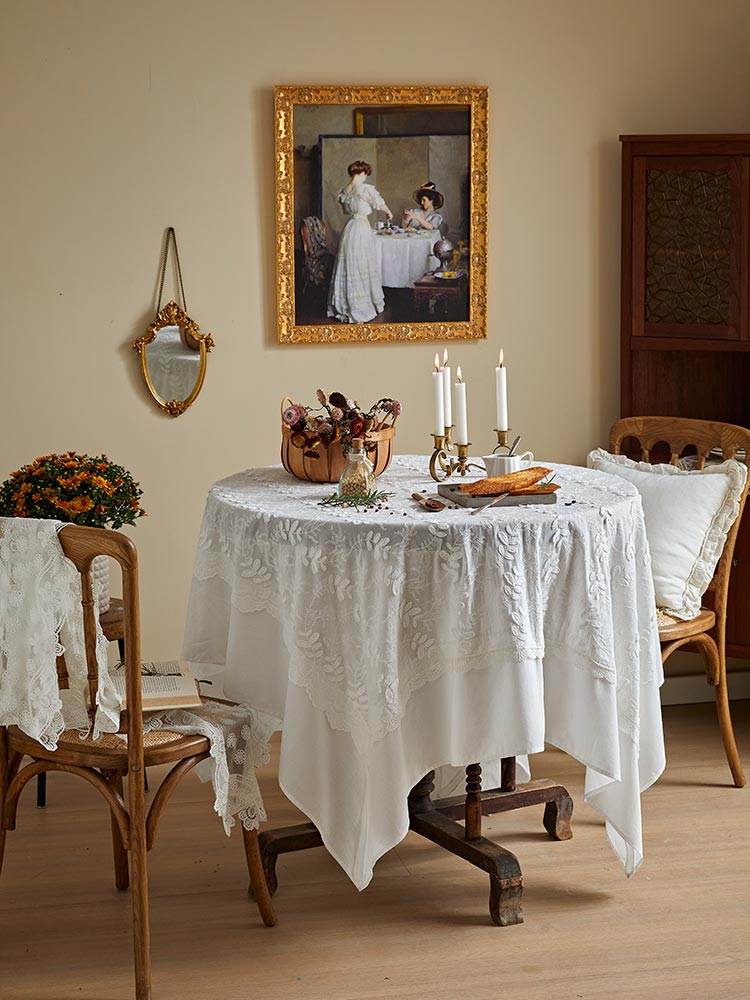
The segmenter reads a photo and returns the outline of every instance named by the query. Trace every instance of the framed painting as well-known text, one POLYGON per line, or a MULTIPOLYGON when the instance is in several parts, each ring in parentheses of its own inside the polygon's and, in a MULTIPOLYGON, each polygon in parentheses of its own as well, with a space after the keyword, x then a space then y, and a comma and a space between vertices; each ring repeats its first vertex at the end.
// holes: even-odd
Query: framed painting
POLYGON ((277 304, 278 338, 281 343, 323 343, 471 339, 486 338, 488 93, 485 87, 279 86, 275 88, 277 304))

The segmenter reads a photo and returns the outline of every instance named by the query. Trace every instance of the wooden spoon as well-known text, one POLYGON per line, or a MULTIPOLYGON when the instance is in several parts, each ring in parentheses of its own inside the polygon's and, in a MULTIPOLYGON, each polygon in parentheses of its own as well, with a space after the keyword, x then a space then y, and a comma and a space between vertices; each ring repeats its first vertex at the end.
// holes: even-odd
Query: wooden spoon
POLYGON ((414 492, 411 497, 418 502, 424 509, 435 512, 442 510, 446 507, 446 504, 436 499, 430 498, 414 492))

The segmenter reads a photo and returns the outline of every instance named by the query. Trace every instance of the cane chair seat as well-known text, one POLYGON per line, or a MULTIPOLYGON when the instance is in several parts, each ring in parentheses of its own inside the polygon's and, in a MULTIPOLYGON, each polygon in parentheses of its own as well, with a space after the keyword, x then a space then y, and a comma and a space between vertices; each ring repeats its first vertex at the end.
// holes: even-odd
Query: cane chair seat
POLYGON ((685 621, 677 618, 662 609, 657 609, 657 619, 660 642, 664 643, 705 632, 713 628, 716 620, 715 612, 703 607, 700 612, 695 618, 685 621))
MULTIPOLYGON (((9 748, 24 754, 33 754, 35 758, 115 770, 126 770, 128 765, 128 743, 116 734, 102 734, 98 739, 74 729, 65 730, 60 737, 55 751, 47 750, 16 727, 12 726, 7 729, 9 748)), ((145 767, 173 763, 195 755, 209 753, 209 741, 206 737, 187 735, 167 730, 155 730, 143 736, 145 767)))

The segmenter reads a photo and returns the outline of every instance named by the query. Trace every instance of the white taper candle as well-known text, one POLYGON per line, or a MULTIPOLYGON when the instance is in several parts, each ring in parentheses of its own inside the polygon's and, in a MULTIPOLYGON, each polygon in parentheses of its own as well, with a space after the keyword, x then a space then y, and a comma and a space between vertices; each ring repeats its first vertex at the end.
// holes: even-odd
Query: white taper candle
POLYGON ((502 348, 499 357, 499 363, 496 369, 496 430, 507 431, 509 428, 507 398, 507 386, 506 369, 504 365, 504 358, 502 348))
POLYGON ((449 428, 452 424, 452 397, 451 374, 451 369, 448 365, 448 353, 446 348, 444 352, 442 369, 444 382, 444 408, 445 426, 449 428))
POLYGON ((435 370, 432 374, 433 386, 434 420, 434 433, 441 435, 445 434, 444 391, 443 374, 440 368, 438 355, 436 353, 435 358, 435 370))
POLYGON ((460 365, 457 370, 457 383, 455 384, 456 398, 455 431, 454 436, 454 440, 457 445, 465 445, 469 444, 468 435, 467 405, 466 384, 463 380, 460 365))

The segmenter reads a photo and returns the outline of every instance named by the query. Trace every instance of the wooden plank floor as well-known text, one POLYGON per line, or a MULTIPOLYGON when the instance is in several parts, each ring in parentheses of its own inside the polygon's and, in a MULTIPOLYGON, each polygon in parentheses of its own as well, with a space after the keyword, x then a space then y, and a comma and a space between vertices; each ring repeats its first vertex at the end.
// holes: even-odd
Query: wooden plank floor
MULTIPOLYGON (((567 785, 575 801, 572 842, 552 843, 542 831, 540 807, 488 819, 487 831, 519 856, 525 879, 525 924, 501 929, 488 922, 488 877, 412 834, 378 864, 372 884, 360 894, 322 849, 279 859, 278 927, 266 929, 246 896, 247 880, 240 837, 226 838, 210 805, 210 790, 191 774, 170 803, 150 862, 154 1000, 321 1000, 329 998, 368 1000, 644 1000, 746 1000, 750 995, 750 790, 731 787, 712 706, 703 705, 665 709, 668 772, 643 798, 646 863, 633 879, 626 880, 609 846, 600 817, 582 803, 583 768, 557 750, 534 758, 535 776, 553 776, 567 785)), ((93 788, 71 776, 55 773, 48 780, 49 808, 37 811, 31 785, 22 799, 17 830, 9 835, 0 889, 0 996, 5 1000, 125 1000, 132 996, 130 897, 113 889, 108 813, 93 788)), ((273 765, 260 776, 273 825, 300 821, 300 814, 280 795, 273 765)), ((750 772, 750 702, 734 703, 735 727, 746 770, 750 772)))

